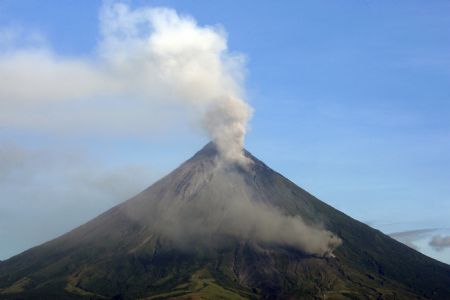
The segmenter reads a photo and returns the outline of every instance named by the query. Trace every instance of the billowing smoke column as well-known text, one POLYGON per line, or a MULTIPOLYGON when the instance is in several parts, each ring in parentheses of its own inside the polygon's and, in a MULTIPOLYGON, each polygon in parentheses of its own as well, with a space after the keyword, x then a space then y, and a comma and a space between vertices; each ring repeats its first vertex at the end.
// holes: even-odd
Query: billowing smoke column
POLYGON ((106 6, 102 15, 103 32, 104 40, 101 46, 101 54, 117 72, 123 73, 124 69, 132 68, 134 72, 147 75, 139 78, 144 80, 143 87, 147 93, 153 94, 156 81, 159 87, 164 87, 163 92, 172 94, 173 98, 194 108, 199 113, 202 127, 216 143, 224 159, 245 162, 242 150, 248 121, 252 110, 243 99, 241 85, 243 77, 243 57, 228 53, 225 34, 220 28, 198 26, 192 18, 179 16, 175 11, 167 9, 145 9, 130 11, 123 3, 110 6, 106 6), (144 85, 151 78, 151 90, 144 85))
MULTIPOLYGON (((324 254, 331 252, 341 241, 328 231, 308 225, 298 216, 287 216, 270 205, 257 205, 253 203, 255 196, 246 191, 237 192, 238 187, 247 185, 247 181, 239 181, 230 186, 240 173, 221 172, 229 167, 251 167, 242 151, 248 122, 253 110, 243 99, 244 58, 228 51, 226 35, 221 27, 199 26, 192 17, 178 15, 174 10, 163 8, 141 8, 132 10, 125 4, 108 2, 103 6, 100 16, 101 34, 94 57, 61 57, 42 44, 4 50, 0 34, 0 127, 27 129, 43 131, 79 131, 83 132, 131 135, 138 133, 148 136, 153 126, 164 127, 179 122, 177 116, 161 114, 161 107, 176 108, 168 111, 180 111, 201 128, 215 142, 221 159, 215 160, 214 171, 210 175, 217 179, 205 198, 182 205, 182 209, 168 207, 152 219, 164 227, 160 230, 177 241, 187 236, 187 228, 192 227, 194 233, 201 232, 206 229, 206 234, 210 234, 217 220, 222 220, 217 231, 234 236, 241 236, 298 247, 310 253, 324 254), (198 226, 192 226, 204 218, 214 221, 203 223, 198 226)), ((169 205, 181 195, 174 195, 166 201, 155 202, 169 205)), ((148 214, 158 211, 153 208, 140 211, 147 220, 148 214)), ((202 170, 197 185, 207 184, 202 170)))
POLYGON ((192 122, 201 127, 218 146, 224 159, 244 162, 242 150, 246 129, 252 110, 244 100, 242 85, 244 69, 244 60, 242 56, 228 52, 226 35, 221 27, 199 26, 192 17, 178 15, 174 10, 165 8, 140 8, 133 10, 123 3, 105 2, 100 14, 101 34, 95 56, 90 58, 60 57, 44 45, 36 45, 0 52, 0 100, 0 125, 36 128, 47 130, 85 129, 90 132, 105 128, 126 133, 142 130, 150 132, 152 127, 168 126, 177 118, 173 116, 159 117, 158 111, 161 107, 170 106, 183 113, 192 122), (121 119, 126 121, 118 129, 117 122, 121 119), (24 83, 33 89, 23 89, 24 83))

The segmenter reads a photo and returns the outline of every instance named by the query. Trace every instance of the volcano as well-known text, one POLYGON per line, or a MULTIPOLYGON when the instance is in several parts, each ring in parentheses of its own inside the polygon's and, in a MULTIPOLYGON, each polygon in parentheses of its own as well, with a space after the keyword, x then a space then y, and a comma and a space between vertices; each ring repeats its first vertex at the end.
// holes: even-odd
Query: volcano
POLYGON ((134 197, 114 207, 85 224, 53 240, 31 249, 0 263, 0 299, 450 299, 450 266, 430 258, 327 205, 270 168, 246 151, 247 164, 223 162, 214 144, 210 143, 168 175, 134 197))

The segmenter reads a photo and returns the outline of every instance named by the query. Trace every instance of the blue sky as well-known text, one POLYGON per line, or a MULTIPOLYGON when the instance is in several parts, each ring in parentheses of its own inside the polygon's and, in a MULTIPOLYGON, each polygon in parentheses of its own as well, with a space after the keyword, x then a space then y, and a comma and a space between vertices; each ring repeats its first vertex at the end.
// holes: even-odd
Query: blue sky
MULTIPOLYGON (((321 199, 351 216, 387 233, 425 229, 437 229, 417 237, 417 248, 425 253, 450 263, 450 249, 433 250, 426 242, 436 233, 449 234, 450 214, 450 1, 286 1, 276 4, 271 1, 170 1, 127 1, 130 7, 155 6, 169 7, 195 18, 200 26, 221 24, 226 32, 230 51, 242 53, 246 58, 246 95, 255 112, 246 139, 246 148, 273 168, 321 199)), ((6 126, 0 127, 0 145, 25 152, 26 163, 20 162, 9 168, 8 180, 1 185, 0 220, 0 259, 6 258, 68 230, 132 195, 177 166, 205 144, 209 138, 181 123, 167 131, 146 136, 138 135, 53 134, 43 131, 6 126), (22 171, 30 176, 28 190, 17 188, 21 173, 11 176, 11 172, 25 165, 22 171), (110 191, 117 181, 122 182, 116 191, 110 191), (80 161, 75 171, 72 165, 73 161, 80 161), (92 176, 88 183, 79 179, 92 176), (61 171, 64 164, 71 165, 61 171)), ((1 0, 0 5, 0 33, 12 29, 20 37, 7 44, 0 41, 0 50, 5 51, 19 48, 30 39, 46 45, 61 57, 90 59, 95 53, 99 37, 99 11, 102 5, 100 1, 26 1, 1 0)), ((0 155, 0 167, 5 168, 10 157, 0 155)))

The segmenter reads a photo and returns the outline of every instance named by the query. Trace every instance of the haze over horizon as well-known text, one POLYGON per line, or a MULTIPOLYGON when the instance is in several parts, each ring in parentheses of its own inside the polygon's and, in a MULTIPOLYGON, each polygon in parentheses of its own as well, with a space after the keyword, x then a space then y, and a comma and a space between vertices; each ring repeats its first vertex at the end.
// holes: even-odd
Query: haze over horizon
MULTIPOLYGON (((213 50, 224 49, 230 63, 223 74, 219 67, 217 75, 229 74, 246 89, 236 88, 235 96, 245 95, 255 111, 245 143, 248 149, 275 169, 322 200, 353 217, 385 232, 432 257, 450 264, 450 244, 446 238, 450 233, 450 173, 450 91, 448 87, 450 76, 450 21, 445 12, 450 11, 450 3, 438 1, 424 5, 417 1, 404 1, 393 3, 387 1, 335 4, 320 1, 290 2, 275 8, 265 2, 255 5, 230 2, 213 4, 206 1, 128 1, 130 10, 138 10, 147 7, 166 7, 174 10, 181 16, 191 16, 200 29, 207 29, 220 38, 211 44, 213 50), (221 37, 229 47, 221 48, 221 37)), ((196 120, 176 106, 152 108, 151 113, 118 98, 104 102, 62 104, 33 111, 35 103, 19 104, 4 96, 0 97, 0 237, 0 261, 67 231, 142 190, 187 159, 210 139, 196 120), (66 118, 49 125, 58 113, 63 113, 66 118), (90 115, 105 117, 97 123, 90 115), (16 116, 5 112, 20 111, 16 116), (120 115, 120 122, 113 121, 120 115)), ((99 1, 61 2, 17 1, 8 0, 0 2, 0 58, 29 49, 35 55, 34 66, 46 65, 48 56, 57 68, 67 62, 73 63, 60 74, 69 76, 74 64, 96 61, 101 33, 99 17, 103 3, 99 1)), ((19 85, 25 93, 33 94, 34 86, 19 85)), ((250 113, 238 116, 239 120, 248 120, 250 113)), ((0 82, 4 92, 11 83, 0 82)), ((31 62, 26 60, 21 66, 26 68, 31 62)))

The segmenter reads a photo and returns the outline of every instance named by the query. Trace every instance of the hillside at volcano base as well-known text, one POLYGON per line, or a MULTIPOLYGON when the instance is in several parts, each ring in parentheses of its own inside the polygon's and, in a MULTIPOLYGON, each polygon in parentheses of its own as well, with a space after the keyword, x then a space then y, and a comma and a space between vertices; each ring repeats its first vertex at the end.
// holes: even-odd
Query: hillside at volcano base
POLYGON ((0 299, 450 299, 450 266, 430 258, 396 241, 380 232, 350 217, 319 200, 267 166, 248 152, 243 151, 249 163, 244 166, 238 163, 221 164, 215 144, 210 143, 168 175, 134 197, 114 207, 85 224, 55 239, 33 248, 0 263, 0 299), (290 232, 278 234, 276 228, 298 223, 306 235, 290 242, 290 232), (274 225, 271 215, 282 220, 274 225))

